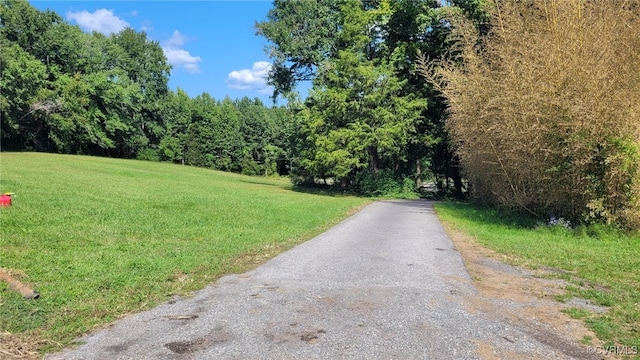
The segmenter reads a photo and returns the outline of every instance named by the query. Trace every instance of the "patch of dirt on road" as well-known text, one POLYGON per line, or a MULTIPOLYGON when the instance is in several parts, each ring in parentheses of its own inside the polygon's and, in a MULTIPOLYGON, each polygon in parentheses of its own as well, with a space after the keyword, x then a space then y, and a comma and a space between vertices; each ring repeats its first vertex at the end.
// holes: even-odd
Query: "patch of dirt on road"
MULTIPOLYGON (((449 226, 444 225, 449 236, 460 253, 478 291, 480 296, 466 296, 465 303, 469 311, 496 315, 506 319, 511 323, 525 329, 539 341, 552 346, 568 356, 579 358, 609 359, 614 357, 599 355, 595 356, 589 350, 602 345, 595 335, 581 320, 573 319, 561 310, 572 307, 554 300, 555 296, 564 294, 566 283, 561 280, 540 278, 549 272, 537 272, 512 266, 503 262, 506 256, 484 247, 476 242, 472 237, 449 226), (585 339, 592 339, 588 347, 579 343, 585 339)), ((483 358, 490 359, 501 356, 500 351, 487 346, 479 346, 479 355, 483 358)))
POLYGON ((198 339, 194 340, 182 341, 177 341, 165 344, 163 345, 171 351, 178 354, 186 354, 195 352, 204 348, 208 345, 207 339, 198 339))

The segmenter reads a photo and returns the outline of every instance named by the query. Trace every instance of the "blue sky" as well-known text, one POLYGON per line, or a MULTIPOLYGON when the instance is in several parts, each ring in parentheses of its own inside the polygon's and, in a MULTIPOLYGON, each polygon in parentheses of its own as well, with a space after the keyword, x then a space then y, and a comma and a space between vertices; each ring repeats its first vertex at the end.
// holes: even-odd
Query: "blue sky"
POLYGON ((50 9, 56 12, 69 23, 80 26, 85 32, 96 31, 106 34, 117 32, 128 26, 138 31, 145 31, 150 39, 159 42, 173 67, 169 83, 170 89, 183 88, 192 98, 204 92, 220 100, 228 95, 232 98, 257 97, 267 104, 271 104, 269 97, 273 91, 265 83, 264 77, 270 66, 269 59, 265 51, 266 39, 255 35, 255 21, 263 21, 272 5, 271 1, 90 1, 57 1, 31 0, 31 5, 41 10, 50 9))

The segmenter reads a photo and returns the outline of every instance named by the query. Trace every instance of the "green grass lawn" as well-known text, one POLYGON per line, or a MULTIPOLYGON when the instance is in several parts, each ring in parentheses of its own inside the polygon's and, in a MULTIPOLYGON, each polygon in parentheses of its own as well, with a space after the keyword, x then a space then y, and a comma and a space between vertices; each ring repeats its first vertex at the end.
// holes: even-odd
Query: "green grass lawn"
POLYGON ((242 271, 295 244, 308 239, 342 219, 370 200, 346 196, 330 196, 293 191, 288 179, 257 178, 178 165, 107 158, 30 153, 0 153, 0 192, 14 192, 13 206, 0 209, 0 267, 10 270, 19 279, 35 288, 42 295, 36 300, 25 300, 5 284, 0 284, 0 330, 39 340, 39 351, 51 351, 67 345, 77 336, 99 325, 113 321, 122 315, 147 309, 178 294, 183 295, 200 288, 227 273, 242 271))
POLYGON ((494 210, 490 210, 462 203, 443 202, 436 205, 437 214, 443 221, 475 238, 478 242, 509 257, 514 264, 527 266, 531 268, 546 267, 565 270, 565 274, 561 276, 570 282, 566 295, 559 297, 560 302, 575 296, 587 299, 596 304, 609 307, 607 312, 600 314, 587 312, 580 309, 569 309, 568 314, 583 319, 606 344, 633 347, 640 350, 640 234, 624 234, 611 228, 594 226, 569 230, 559 226, 550 227, 541 225, 530 219, 494 210))

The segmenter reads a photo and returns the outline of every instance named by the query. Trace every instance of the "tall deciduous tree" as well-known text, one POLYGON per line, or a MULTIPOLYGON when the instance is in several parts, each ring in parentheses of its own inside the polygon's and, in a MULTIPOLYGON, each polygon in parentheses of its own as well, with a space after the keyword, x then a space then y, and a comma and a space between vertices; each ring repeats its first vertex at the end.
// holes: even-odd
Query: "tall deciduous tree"
POLYGON ((239 115, 240 129, 243 139, 243 143, 241 167, 243 173, 251 175, 265 174, 270 175, 278 173, 278 164, 286 160, 287 154, 288 129, 287 122, 288 118, 281 116, 281 109, 277 108, 267 109, 259 99, 252 100, 245 97, 235 102, 239 115))
POLYGON ((296 84, 300 81, 307 81, 315 78, 317 68, 323 61, 336 55, 340 46, 336 36, 340 31, 341 23, 339 7, 343 0, 319 0, 303 1, 275 0, 267 16, 267 21, 256 24, 258 34, 271 40, 274 44, 268 50, 273 62, 269 77, 269 83, 275 86, 274 99, 281 94, 286 95, 295 90, 296 84))
POLYGON ((240 114, 234 103, 229 97, 225 97, 218 107, 218 116, 212 124, 214 133, 213 154, 215 155, 214 168, 227 171, 241 172, 240 162, 242 158, 242 150, 244 144, 241 132, 240 114))
POLYGON ((159 144, 160 159, 184 164, 186 160, 185 156, 187 148, 187 135, 192 122, 192 101, 187 93, 179 87, 175 93, 171 91, 168 93, 161 110, 165 130, 164 135, 159 144))
POLYGON ((18 148, 25 146, 32 134, 29 133, 31 129, 31 113, 36 110, 31 106, 37 99, 37 95, 46 85, 47 73, 45 65, 24 50, 17 44, 12 44, 0 39, 0 115, 1 119, 0 140, 4 148, 18 148))
MULTIPOLYGON (((137 32, 130 28, 126 28, 119 33, 113 36, 112 41, 122 49, 125 56, 119 57, 120 61, 117 65, 122 69, 133 82, 137 83, 142 94, 139 121, 135 126, 142 132, 140 136, 147 137, 146 143, 158 144, 163 135, 162 125, 163 121, 159 116, 162 103, 168 92, 168 83, 171 67, 168 63, 163 51, 158 42, 149 40, 145 32, 137 32)), ((126 157, 136 155, 134 152, 120 154, 126 157)))
POLYGON ((419 55, 437 58, 447 51, 450 45, 446 40, 450 29, 438 1, 430 0, 397 0, 391 2, 392 14, 387 25, 387 34, 385 41, 391 61, 399 77, 406 80, 402 90, 402 94, 416 94, 428 100, 420 118, 415 123, 416 130, 410 140, 406 151, 408 160, 404 165, 404 173, 413 175, 418 186, 425 179, 432 179, 438 182, 443 190, 449 191, 448 179, 453 179, 454 196, 462 197, 462 179, 457 160, 452 150, 444 124, 446 114, 441 95, 415 71, 415 63, 419 55))
POLYGON ((27 1, 17 0, 5 0, 0 5, 0 35, 10 42, 18 44, 24 50, 32 55, 43 63, 48 66, 52 65, 51 51, 52 39, 49 31, 51 27, 63 23, 63 19, 59 15, 52 11, 48 10, 43 12, 39 11, 30 5, 27 1))

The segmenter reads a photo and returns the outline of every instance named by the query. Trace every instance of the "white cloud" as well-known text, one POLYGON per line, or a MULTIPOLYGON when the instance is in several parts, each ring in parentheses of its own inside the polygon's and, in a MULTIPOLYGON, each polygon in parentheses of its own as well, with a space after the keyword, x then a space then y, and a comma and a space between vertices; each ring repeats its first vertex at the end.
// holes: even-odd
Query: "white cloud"
POLYGON ((192 56, 187 50, 170 47, 162 47, 169 63, 176 67, 180 67, 184 68, 187 72, 194 73, 200 73, 199 63, 203 60, 198 56, 192 56))
POLYGON ((167 46, 180 47, 184 45, 188 39, 188 38, 177 30, 175 30, 170 39, 166 42, 167 46))
POLYGON ((166 41, 162 47, 169 63, 176 67, 181 68, 190 73, 200 73, 199 63, 203 60, 198 56, 193 56, 187 51, 181 48, 189 38, 181 33, 176 29, 170 39, 166 41))
POLYGON ((229 88, 240 90, 258 90, 259 93, 264 94, 269 94, 272 90, 266 83, 268 73, 271 68, 271 63, 264 61, 260 61, 254 63, 251 69, 247 69, 235 70, 229 73, 226 82, 229 88))
POLYGON ((141 30, 147 32, 153 30, 152 22, 148 20, 144 20, 141 26, 141 30))
POLYGON ((102 8, 104 9, 99 9, 91 13, 85 10, 77 12, 67 12, 66 15, 67 20, 74 20, 84 31, 95 31, 107 35, 118 32, 129 26, 129 23, 121 19, 113 14, 113 10, 109 10, 102 8))

